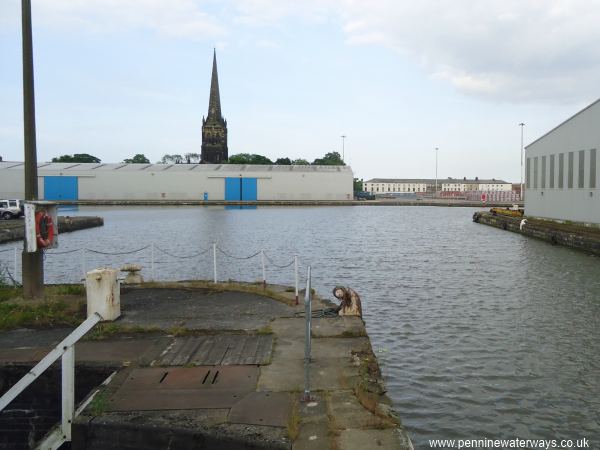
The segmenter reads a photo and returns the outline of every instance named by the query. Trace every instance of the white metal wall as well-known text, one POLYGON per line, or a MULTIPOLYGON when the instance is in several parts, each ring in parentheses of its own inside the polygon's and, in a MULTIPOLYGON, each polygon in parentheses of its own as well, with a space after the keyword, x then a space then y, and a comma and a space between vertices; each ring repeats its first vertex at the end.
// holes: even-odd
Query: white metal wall
MULTIPOLYGON (((175 165, 171 166, 157 165, 143 169, 144 165, 131 164, 127 166, 112 164, 100 167, 94 164, 80 164, 75 167, 71 164, 52 164, 38 169, 39 183, 39 197, 44 198, 44 176, 76 176, 78 180, 78 199, 83 200, 202 200, 206 191, 209 200, 224 200, 225 177, 240 177, 257 178, 258 192, 258 200, 285 200, 289 201, 310 200, 351 200, 353 193, 353 174, 351 168, 342 168, 322 166, 249 166, 223 165, 217 170, 212 165, 175 165)), ((23 165, 10 167, 10 163, 0 163, 0 198, 24 198, 23 170, 23 165)))
POLYGON ((597 101, 550 132, 527 147, 525 169, 525 213, 531 216, 596 224, 600 224, 600 168, 600 101, 597 101), (573 188, 568 188, 568 152, 574 152, 573 161, 573 188), (584 150, 583 189, 579 187, 579 153, 584 150), (564 162, 563 187, 559 189, 559 154, 564 154, 564 162), (554 187, 550 188, 550 155, 555 155, 554 168, 554 187), (542 156, 546 156, 545 179, 545 187, 542 187, 542 156), (534 161, 537 156, 538 163, 537 187, 534 187, 534 161), (590 158, 592 149, 596 149, 596 165, 592 170, 590 158), (595 187, 590 187, 591 170, 595 173, 595 187), (526 186, 529 179, 529 187, 526 186))

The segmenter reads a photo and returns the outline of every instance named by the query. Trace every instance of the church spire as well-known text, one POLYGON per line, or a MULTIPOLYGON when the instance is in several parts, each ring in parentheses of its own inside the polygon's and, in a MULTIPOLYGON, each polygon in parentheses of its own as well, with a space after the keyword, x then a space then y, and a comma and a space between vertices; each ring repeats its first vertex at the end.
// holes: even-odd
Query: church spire
POLYGON ((219 88, 218 79, 217 67, 216 54, 216 49, 214 49, 213 58, 212 74, 210 91, 209 106, 208 114, 207 119, 212 118, 219 120, 222 116, 221 115, 221 109, 219 88))

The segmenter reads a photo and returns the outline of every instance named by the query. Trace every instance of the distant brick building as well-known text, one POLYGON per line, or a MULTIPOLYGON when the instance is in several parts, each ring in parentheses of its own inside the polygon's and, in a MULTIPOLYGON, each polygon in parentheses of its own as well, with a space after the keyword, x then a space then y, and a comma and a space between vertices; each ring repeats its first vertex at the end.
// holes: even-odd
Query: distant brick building
POLYGON ((202 134, 201 163, 210 164, 220 164, 228 160, 227 134, 227 122, 223 117, 221 111, 220 97, 218 80, 216 56, 216 50, 213 55, 213 62, 208 114, 202 121, 202 134))

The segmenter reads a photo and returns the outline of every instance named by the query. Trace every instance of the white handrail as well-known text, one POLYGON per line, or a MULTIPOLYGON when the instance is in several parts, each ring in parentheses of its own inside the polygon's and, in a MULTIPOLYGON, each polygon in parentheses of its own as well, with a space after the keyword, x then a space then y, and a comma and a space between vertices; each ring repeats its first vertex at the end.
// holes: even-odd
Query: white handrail
POLYGON ((91 315, 65 338, 37 364, 0 398, 0 411, 7 407, 14 399, 56 361, 61 357, 62 375, 62 404, 61 425, 58 433, 53 434, 52 444, 48 445, 48 440, 44 448, 58 448, 63 442, 71 440, 71 427, 74 416, 74 368, 75 362, 74 347, 75 343, 95 326, 100 321, 104 319, 96 312, 91 315))

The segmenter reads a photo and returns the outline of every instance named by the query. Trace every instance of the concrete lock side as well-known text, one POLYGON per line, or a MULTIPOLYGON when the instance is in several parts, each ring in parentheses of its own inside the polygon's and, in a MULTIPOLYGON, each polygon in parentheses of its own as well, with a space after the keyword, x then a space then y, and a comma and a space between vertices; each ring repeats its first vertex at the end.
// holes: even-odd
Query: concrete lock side
POLYGON ((110 268, 99 268, 86 273, 87 314, 88 317, 96 312, 100 314, 105 321, 111 321, 117 319, 120 315, 120 291, 119 284, 117 280, 118 270, 110 268))

